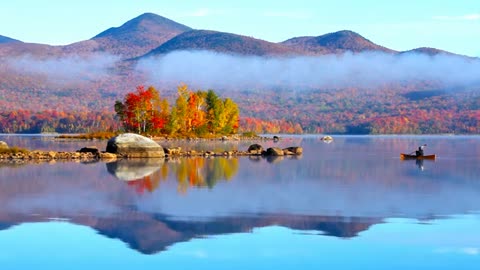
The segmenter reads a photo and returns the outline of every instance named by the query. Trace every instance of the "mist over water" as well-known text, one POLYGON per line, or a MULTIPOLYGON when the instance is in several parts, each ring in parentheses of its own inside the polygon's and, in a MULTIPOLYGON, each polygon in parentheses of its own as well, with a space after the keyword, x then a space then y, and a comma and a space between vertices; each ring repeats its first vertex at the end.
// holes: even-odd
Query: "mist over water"
POLYGON ((205 51, 177 51, 165 55, 143 59, 138 62, 136 70, 146 75, 150 83, 175 86, 181 81, 194 87, 205 88, 236 89, 269 88, 281 87, 299 90, 305 88, 341 88, 350 87, 374 89, 391 83, 434 82, 447 88, 452 87, 463 87, 480 83, 480 60, 472 58, 443 54, 432 56, 424 54, 410 53, 396 55, 374 52, 368 52, 355 54, 349 53, 338 55, 283 57, 238 56, 205 51))
POLYGON ((110 54, 98 53, 86 56, 78 55, 71 55, 63 57, 39 58, 30 55, 8 59, 7 61, 9 65, 16 71, 26 75, 39 76, 45 76, 50 82, 62 84, 67 84, 89 81, 101 78, 110 75, 110 70, 121 58, 110 54))

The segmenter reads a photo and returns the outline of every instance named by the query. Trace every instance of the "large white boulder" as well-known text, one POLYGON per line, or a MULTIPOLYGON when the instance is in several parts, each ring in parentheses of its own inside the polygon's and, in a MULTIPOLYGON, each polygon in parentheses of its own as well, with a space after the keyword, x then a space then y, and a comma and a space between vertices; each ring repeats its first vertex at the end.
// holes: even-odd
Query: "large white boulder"
POLYGON ((116 154, 121 157, 132 158, 158 158, 165 157, 165 153, 163 148, 159 144, 147 137, 132 133, 125 133, 112 138, 108 141, 107 145, 106 152, 116 154))

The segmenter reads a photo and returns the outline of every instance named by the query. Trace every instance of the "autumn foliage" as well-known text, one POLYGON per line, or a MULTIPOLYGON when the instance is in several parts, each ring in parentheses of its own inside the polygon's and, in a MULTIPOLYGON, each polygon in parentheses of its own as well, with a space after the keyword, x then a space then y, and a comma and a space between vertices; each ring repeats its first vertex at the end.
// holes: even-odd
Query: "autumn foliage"
POLYGON ((162 134, 176 136, 204 136, 208 134, 220 135, 224 135, 236 133, 238 129, 239 117, 239 110, 237 104, 228 98, 224 99, 219 98, 216 93, 212 90, 205 91, 199 90, 195 92, 189 89, 187 85, 182 84, 177 88, 178 96, 174 105, 170 106, 166 98, 161 98, 157 90, 152 86, 145 90, 144 86, 138 86, 135 92, 131 92, 126 95, 123 102, 118 100, 115 104, 115 111, 125 131, 135 132, 144 134, 157 135, 162 134))

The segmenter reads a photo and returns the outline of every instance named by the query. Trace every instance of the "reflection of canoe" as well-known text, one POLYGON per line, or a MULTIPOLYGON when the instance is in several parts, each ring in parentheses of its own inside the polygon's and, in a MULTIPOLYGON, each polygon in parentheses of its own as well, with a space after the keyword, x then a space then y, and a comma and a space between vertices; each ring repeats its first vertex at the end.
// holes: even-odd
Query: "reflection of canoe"
POLYGON ((400 159, 403 160, 408 159, 412 159, 429 160, 434 160, 436 159, 436 155, 429 155, 419 156, 407 154, 401 153, 400 155, 400 159))

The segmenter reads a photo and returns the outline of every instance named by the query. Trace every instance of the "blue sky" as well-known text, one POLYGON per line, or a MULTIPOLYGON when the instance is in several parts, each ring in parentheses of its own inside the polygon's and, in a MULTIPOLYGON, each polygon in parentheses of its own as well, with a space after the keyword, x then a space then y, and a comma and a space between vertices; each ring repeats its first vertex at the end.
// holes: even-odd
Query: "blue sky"
POLYGON ((295 36, 316 36, 335 31, 347 29, 357 32, 376 43, 397 50, 406 50, 424 46, 437 48, 457 53, 480 57, 480 0, 414 0, 392 1, 370 0, 357 1, 353 0, 333 1, 311 0, 281 1, 266 0, 260 1, 254 0, 232 1, 208 0, 203 1, 193 0, 174 1, 168 0, 88 0, 76 1, 54 0, 16 0, 2 3, 0 11, 0 34, 27 42, 42 43, 56 45, 67 44, 91 38, 110 27, 117 26, 145 12, 152 12, 196 29, 209 29, 240 34, 275 42, 282 41, 295 36))

